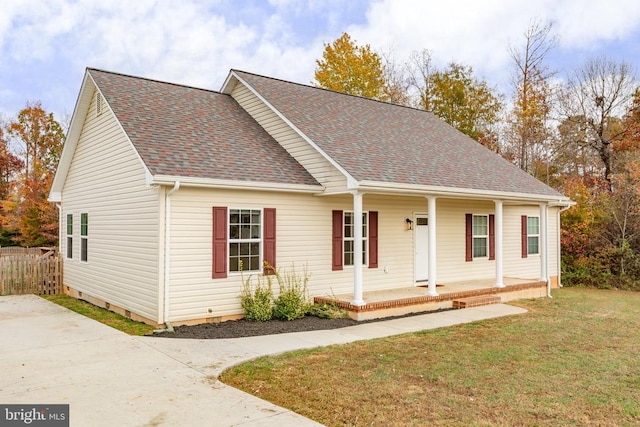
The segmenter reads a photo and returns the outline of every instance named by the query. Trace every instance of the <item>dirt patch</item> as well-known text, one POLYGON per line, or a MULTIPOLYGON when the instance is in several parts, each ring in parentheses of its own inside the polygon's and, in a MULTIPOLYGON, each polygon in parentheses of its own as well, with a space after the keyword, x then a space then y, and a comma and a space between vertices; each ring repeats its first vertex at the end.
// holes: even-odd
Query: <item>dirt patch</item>
MULTIPOLYGON (((177 326, 174 333, 165 332, 153 335, 158 337, 198 339, 221 339, 268 335, 307 331, 336 329, 359 324, 377 322, 418 315, 428 313, 412 313, 402 316, 398 316, 362 321, 358 321, 348 318, 329 319, 312 316, 306 316, 302 318, 289 321, 279 320, 273 320, 262 322, 243 320, 245 319, 224 322, 215 324, 204 324, 188 326, 177 326)), ((441 309, 430 313, 449 310, 450 309, 441 309)))

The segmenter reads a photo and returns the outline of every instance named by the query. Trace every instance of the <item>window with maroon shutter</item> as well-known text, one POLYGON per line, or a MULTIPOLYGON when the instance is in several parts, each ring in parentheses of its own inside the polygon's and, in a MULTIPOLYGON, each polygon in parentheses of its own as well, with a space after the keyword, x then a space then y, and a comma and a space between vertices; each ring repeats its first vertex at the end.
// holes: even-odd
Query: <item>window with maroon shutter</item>
POLYGON ((468 262, 473 261, 473 214, 466 214, 465 217, 465 261, 468 262))
POLYGON ((213 207, 213 271, 212 278, 227 278, 227 207, 213 207))
POLYGON ((474 258, 484 258, 495 259, 495 253, 492 254, 492 250, 495 251, 495 235, 492 239, 491 233, 495 232, 491 223, 493 219, 493 215, 481 215, 465 214, 465 261, 473 261, 474 258))
POLYGON ((378 211, 369 211, 369 251, 368 268, 378 268, 378 211))
MULTIPOLYGON (((352 211, 340 211, 336 210, 332 212, 332 270, 342 270, 345 265, 349 266, 354 264, 355 230, 354 226, 355 224, 354 216, 352 211)), ((363 212, 362 237, 362 251, 363 265, 373 268, 378 268, 378 212, 373 211, 369 212, 363 212)))
POLYGON ((491 214, 489 216, 489 260, 495 260, 495 215, 491 214))
POLYGON ((263 271, 265 275, 275 274, 276 266, 276 210, 273 208, 265 208, 264 211, 264 260, 265 266, 263 271))

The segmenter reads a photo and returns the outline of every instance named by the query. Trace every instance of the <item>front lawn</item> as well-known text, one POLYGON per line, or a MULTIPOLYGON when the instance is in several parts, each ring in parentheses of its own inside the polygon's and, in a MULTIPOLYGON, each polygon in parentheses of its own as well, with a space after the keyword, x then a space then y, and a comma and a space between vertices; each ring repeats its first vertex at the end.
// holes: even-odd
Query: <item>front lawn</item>
POLYGON ((440 425, 444 426, 527 425, 547 426, 572 425, 640 425, 640 293, 567 288, 554 291, 553 298, 514 302, 530 311, 526 314, 381 339, 295 352, 273 357, 265 357, 228 370, 219 378, 224 382, 329 426, 440 425))

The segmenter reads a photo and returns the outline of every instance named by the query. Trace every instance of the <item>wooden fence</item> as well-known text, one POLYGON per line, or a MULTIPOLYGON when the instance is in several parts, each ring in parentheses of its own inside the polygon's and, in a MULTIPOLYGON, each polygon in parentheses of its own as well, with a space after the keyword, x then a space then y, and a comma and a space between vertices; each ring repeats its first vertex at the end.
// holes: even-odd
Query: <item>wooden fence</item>
POLYGON ((0 295, 8 295, 31 294, 48 295, 61 293, 62 287, 62 277, 61 260, 58 252, 54 250, 41 254, 42 250, 38 249, 38 251, 27 252, 20 255, 7 255, 0 252, 0 295))

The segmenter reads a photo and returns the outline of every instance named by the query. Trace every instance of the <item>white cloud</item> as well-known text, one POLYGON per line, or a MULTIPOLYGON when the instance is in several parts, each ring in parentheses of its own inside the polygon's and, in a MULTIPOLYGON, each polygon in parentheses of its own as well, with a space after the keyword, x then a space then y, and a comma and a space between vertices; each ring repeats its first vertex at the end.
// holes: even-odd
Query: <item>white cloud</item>
POLYGON ((10 112, 27 100, 41 99, 45 105, 66 113, 73 108, 84 67, 88 66, 218 90, 230 67, 305 83, 312 81, 316 59, 321 57, 324 43, 330 43, 346 30, 361 44, 367 43, 380 52, 392 47, 398 61, 405 61, 412 51, 430 49, 438 66, 454 60, 473 66, 476 73, 494 85, 505 85, 509 71, 508 45, 522 41, 523 33, 534 18, 552 21, 564 56, 597 52, 607 42, 627 39, 640 31, 640 3, 636 0, 466 0, 439 2, 419 0, 271 0, 264 2, 249 0, 107 0, 2 0, 0 24, 0 93, 11 95, 0 99, 0 111, 10 112))

